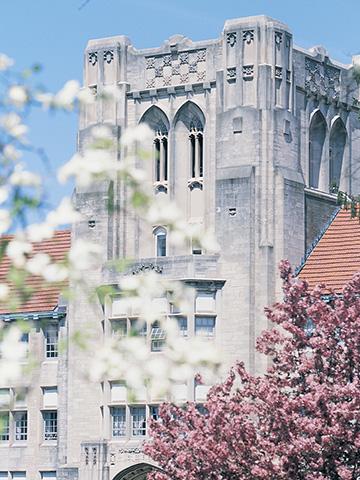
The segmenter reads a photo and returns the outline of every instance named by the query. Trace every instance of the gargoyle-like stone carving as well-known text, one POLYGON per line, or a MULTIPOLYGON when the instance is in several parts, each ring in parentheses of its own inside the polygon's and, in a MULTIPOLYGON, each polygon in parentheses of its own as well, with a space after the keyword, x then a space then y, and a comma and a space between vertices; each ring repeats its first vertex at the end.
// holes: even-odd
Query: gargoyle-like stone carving
POLYGON ((97 63, 97 52, 90 52, 88 55, 88 59, 89 63, 93 66, 97 63))
POLYGON ((275 66, 275 78, 280 79, 282 79, 282 67, 280 66, 275 66))
POLYGON ((236 81, 236 67, 229 67, 231 68, 227 68, 227 79, 229 82, 233 82, 236 81))
POLYGON ((243 41, 247 44, 251 44, 251 43, 254 39, 254 30, 247 30, 243 31, 243 41))
POLYGON ((103 57, 105 62, 109 64, 111 63, 114 57, 114 54, 112 50, 106 50, 108 51, 104 51, 103 57))
POLYGON ((252 79, 254 75, 254 65, 244 65, 242 71, 244 80, 245 79, 252 79))
POLYGON ((236 44, 237 36, 236 32, 231 32, 227 34, 227 43, 228 43, 230 47, 232 47, 236 44))

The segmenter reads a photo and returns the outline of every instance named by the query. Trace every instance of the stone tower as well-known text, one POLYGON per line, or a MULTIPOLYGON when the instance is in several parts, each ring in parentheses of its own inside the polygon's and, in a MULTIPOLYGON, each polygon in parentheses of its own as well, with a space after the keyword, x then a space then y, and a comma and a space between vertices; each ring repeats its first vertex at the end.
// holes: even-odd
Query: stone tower
MULTIPOLYGON (((216 40, 194 42, 180 35, 173 36, 158 48, 138 50, 123 36, 90 41, 85 52, 84 85, 98 95, 109 85, 117 85, 121 93, 117 101, 100 100, 97 105, 85 108, 80 118, 79 149, 83 148, 93 125, 108 124, 118 139, 125 128, 146 122, 154 131, 153 160, 149 173, 154 194, 175 199, 190 223, 200 223, 214 232, 220 246, 220 254, 212 255, 199 251, 195 245, 179 248, 166 246, 166 225, 143 226, 129 208, 126 188, 121 184, 100 184, 91 190, 77 191, 74 200, 89 219, 74 229, 73 236, 97 239, 104 247, 104 259, 134 257, 133 272, 154 267, 167 278, 180 279, 195 287, 194 311, 186 320, 186 335, 195 335, 202 324, 220 347, 226 366, 241 358, 252 372, 262 372, 267 364, 255 351, 256 338, 266 326, 263 309, 274 302, 281 292, 277 266, 286 257, 296 266, 331 216, 336 204, 336 191, 339 187, 353 193, 359 192, 359 150, 358 90, 352 79, 350 67, 331 60, 323 46, 308 51, 294 46, 291 31, 282 23, 263 15, 226 21, 222 35, 216 40), (110 215, 106 208, 110 198, 114 208, 110 215)), ((69 468, 79 468, 80 480, 144 478, 150 465, 130 430, 137 406, 129 405, 118 379, 111 379, 101 387, 83 382, 70 359, 68 388, 70 399, 78 395, 78 402, 69 401, 66 416, 74 421, 68 424, 66 462, 69 468), (114 412, 120 415, 127 427, 124 436, 114 437, 114 412)), ((104 312, 99 308, 97 312, 78 297, 69 308, 70 330, 92 321, 100 336, 111 334, 114 320, 130 324, 115 299, 104 312)), ((203 400, 206 393, 198 391, 193 381, 178 387, 176 400, 203 400)), ((119 275, 106 269, 93 273, 94 285, 117 283, 119 275)), ((156 402, 144 394, 141 414, 149 417, 156 402)), ((77 364, 82 356, 74 353, 77 364)), ((118 151, 119 162, 124 152, 118 151)))

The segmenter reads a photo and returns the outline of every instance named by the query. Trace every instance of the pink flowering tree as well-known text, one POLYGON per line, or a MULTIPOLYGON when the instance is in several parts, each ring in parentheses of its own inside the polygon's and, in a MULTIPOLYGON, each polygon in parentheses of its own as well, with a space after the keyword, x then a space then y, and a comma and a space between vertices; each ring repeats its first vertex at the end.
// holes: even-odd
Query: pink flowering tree
POLYGON ((151 423, 151 441, 146 446, 146 452, 161 468, 151 474, 153 480, 254 480, 285 479, 322 480, 326 479, 347 480, 360 479, 360 274, 356 275, 339 296, 333 295, 325 301, 323 284, 310 291, 306 282, 293 278, 289 263, 283 262, 281 266, 284 300, 265 310, 274 327, 263 333, 257 344, 258 351, 268 356, 270 368, 263 376, 255 377, 246 372, 243 364, 239 363, 231 370, 227 379, 210 390, 204 412, 191 403, 183 407, 167 404, 160 408, 161 421, 151 423))

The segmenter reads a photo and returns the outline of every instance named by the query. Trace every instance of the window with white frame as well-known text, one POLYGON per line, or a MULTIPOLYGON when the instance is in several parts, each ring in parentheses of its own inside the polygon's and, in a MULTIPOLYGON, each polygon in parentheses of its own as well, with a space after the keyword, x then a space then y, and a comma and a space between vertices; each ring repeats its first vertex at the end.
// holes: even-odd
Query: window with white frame
POLYGON ((58 326, 55 324, 50 324, 45 327, 44 331, 45 345, 45 358, 50 359, 54 359, 58 357, 58 326))
POLYGON ((15 411, 17 412, 13 412, 14 424, 14 440, 17 442, 27 441, 28 435, 28 416, 27 411, 15 411))
POLYGON ((146 406, 130 406, 131 429, 131 434, 133 437, 146 436, 146 406))
POLYGON ((163 350, 165 343, 166 338, 166 334, 165 330, 161 328, 159 322, 154 322, 154 323, 151 330, 151 351, 154 352, 158 352, 163 350))
POLYGON ((1 411, 0 414, 0 442, 7 442, 9 441, 10 427, 9 416, 10 418, 10 412, 8 411, 1 411))
POLYGON ((195 318, 195 335, 204 337, 209 338, 213 338, 215 335, 215 316, 198 316, 198 314, 195 318))
POLYGON ((159 227, 154 230, 155 246, 155 255, 158 257, 165 257, 167 254, 167 234, 166 229, 162 227, 159 227))
POLYGON ((138 319, 131 319, 130 322, 130 333, 134 335, 137 335, 146 339, 147 335, 147 326, 146 322, 138 319))
POLYGON ((111 410, 112 432, 112 436, 113 438, 124 437, 127 435, 126 422, 126 407, 124 406, 120 406, 116 407, 111 407, 110 412, 111 410))
POLYGON ((55 410, 53 411, 43 411, 43 424, 44 428, 43 433, 44 437, 44 441, 57 441, 57 430, 58 426, 57 411, 55 410))

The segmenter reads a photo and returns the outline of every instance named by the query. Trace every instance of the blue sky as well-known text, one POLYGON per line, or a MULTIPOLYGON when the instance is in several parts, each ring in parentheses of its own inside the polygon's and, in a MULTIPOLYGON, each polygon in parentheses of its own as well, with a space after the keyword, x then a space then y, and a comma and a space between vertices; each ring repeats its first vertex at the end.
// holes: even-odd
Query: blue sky
MULTIPOLYGON (((58 90, 66 80, 73 78, 81 80, 83 59, 82 54, 88 39, 123 34, 129 36, 136 48, 157 46, 172 34, 181 33, 195 40, 219 37, 225 19, 258 14, 266 14, 287 23, 293 32, 295 43, 306 48, 320 43, 328 49, 332 57, 345 63, 351 63, 351 56, 360 52, 359 26, 360 22, 360 0, 354 0, 193 0, 89 0, 38 0, 1 0, 0 50, 15 59, 18 67, 22 68, 38 62, 44 67, 40 77, 42 83, 52 90, 58 90)), ((76 146, 77 119, 75 115, 58 114, 49 116, 41 113, 33 115, 31 123, 31 139, 36 145, 44 147, 55 168, 70 157, 76 146)), ((69 193, 70 187, 63 189, 54 186, 51 169, 46 172, 51 189, 50 200, 55 204, 63 193, 69 193)))

